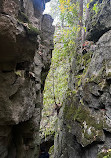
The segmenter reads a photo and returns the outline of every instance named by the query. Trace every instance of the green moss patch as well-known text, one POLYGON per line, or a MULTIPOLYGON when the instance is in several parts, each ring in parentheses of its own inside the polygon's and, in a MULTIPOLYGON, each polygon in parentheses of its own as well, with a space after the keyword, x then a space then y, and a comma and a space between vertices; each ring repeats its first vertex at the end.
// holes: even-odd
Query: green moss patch
POLYGON ((76 71, 79 70, 80 70, 81 66, 81 64, 84 69, 82 73, 83 74, 79 74, 79 76, 77 72, 75 72, 75 79, 76 77, 75 86, 77 90, 79 86, 80 87, 82 84, 85 77, 86 73, 88 69, 88 67, 91 61, 92 52, 90 51, 86 53, 87 54, 81 55, 81 54, 76 56, 76 63, 77 67, 76 65, 76 71))
POLYGON ((30 24, 28 24, 27 31, 28 34, 34 36, 36 36, 40 34, 40 31, 35 27, 34 27, 30 24))
POLYGON ((29 21, 28 16, 24 13, 20 11, 19 10, 18 16, 18 20, 25 23, 29 23, 29 21))
POLYGON ((74 93, 70 91, 71 92, 67 92, 67 96, 66 103, 64 110, 64 116, 67 123, 67 127, 70 127, 70 132, 72 127, 73 128, 74 121, 78 123, 78 127, 81 127, 81 132, 80 130, 81 135, 80 138, 78 138, 80 142, 83 146, 85 146, 93 142, 93 141, 102 140, 104 135, 103 130, 103 123, 104 123, 103 119, 100 118, 102 117, 92 115, 88 108, 83 105, 83 102, 79 101, 74 93))

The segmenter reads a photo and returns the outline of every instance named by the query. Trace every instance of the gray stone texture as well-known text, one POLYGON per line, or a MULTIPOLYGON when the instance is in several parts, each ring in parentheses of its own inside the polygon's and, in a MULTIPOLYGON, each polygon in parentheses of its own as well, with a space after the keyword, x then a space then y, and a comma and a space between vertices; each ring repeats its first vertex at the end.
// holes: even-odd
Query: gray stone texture
POLYGON ((52 26, 53 19, 48 15, 42 15, 41 11, 37 16, 37 11, 35 8, 33 1, 27 0, 0 0, 0 158, 38 158, 40 141, 39 143, 39 129, 41 117, 42 103, 43 98, 42 94, 46 77, 48 73, 50 67, 53 47, 53 42, 54 26, 52 26))
POLYGON ((55 140, 55 149, 54 158, 98 158, 99 154, 105 154, 111 147, 111 87, 111 7, 107 0, 104 0, 100 5, 101 10, 99 10, 98 14, 94 14, 91 19, 92 11, 90 11, 89 19, 87 23, 87 39, 96 42, 90 47, 94 47, 89 49, 85 55, 79 52, 76 53, 73 60, 69 80, 69 88, 66 93, 62 107, 59 115, 55 140))
MULTIPOLYGON (((88 17, 87 26, 87 34, 86 36, 87 40, 91 40, 92 41, 97 42, 100 37, 106 32, 110 30, 111 30, 111 4, 110 0, 103 0, 101 4, 99 4, 98 10, 96 15, 95 16, 95 11, 92 9, 93 7, 90 8, 89 19, 88 17)), ((92 0, 94 1, 96 0, 92 0)))

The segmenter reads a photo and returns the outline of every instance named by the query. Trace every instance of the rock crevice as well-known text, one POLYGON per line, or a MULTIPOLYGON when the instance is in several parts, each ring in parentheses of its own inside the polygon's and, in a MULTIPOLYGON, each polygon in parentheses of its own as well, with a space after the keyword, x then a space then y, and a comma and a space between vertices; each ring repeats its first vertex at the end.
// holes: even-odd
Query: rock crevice
POLYGON ((37 6, 35 6, 34 1, 28 0, 1 0, 0 3, 0 91, 0 153, 0 157, 3 158, 38 158, 39 150, 39 129, 41 117, 42 104, 43 96, 42 96, 45 80, 48 73, 50 67, 53 47, 53 42, 54 26, 52 26, 53 19, 48 15, 42 15, 44 8, 42 8, 43 4, 45 8, 44 0, 40 5, 41 10, 37 10, 37 6))

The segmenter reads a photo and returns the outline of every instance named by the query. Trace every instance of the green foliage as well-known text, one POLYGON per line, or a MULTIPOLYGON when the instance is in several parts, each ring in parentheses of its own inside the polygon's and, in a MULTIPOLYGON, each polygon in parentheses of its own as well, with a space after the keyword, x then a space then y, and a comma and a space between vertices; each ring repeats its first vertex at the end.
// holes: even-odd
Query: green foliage
POLYGON ((63 95, 65 92, 67 88, 68 84, 69 68, 70 68, 69 61, 69 57, 65 51, 62 51, 62 47, 59 46, 61 45, 56 44, 55 46, 55 50, 53 51, 52 62, 50 70, 46 80, 44 92, 44 102, 43 114, 43 118, 42 122, 46 121, 46 126, 42 128, 42 124, 41 127, 42 132, 43 130, 43 135, 45 135, 45 136, 54 132, 55 130, 55 123, 57 118, 56 117, 56 113, 54 109, 55 109, 54 95, 55 93, 56 102, 58 103, 62 103, 63 99, 63 95), (54 93, 53 90, 53 79, 54 81, 54 93), (49 130, 50 128, 50 132, 49 130), (48 116, 50 117, 47 117, 48 116))
MULTIPOLYGON (((70 67, 71 59, 73 54, 74 54, 76 46, 75 41, 77 32, 77 28, 74 26, 76 25, 72 26, 69 25, 68 27, 64 27, 58 26, 56 28, 55 37, 54 35, 55 48, 53 52, 52 61, 52 62, 49 73, 46 80, 44 92, 44 101, 43 118, 44 118, 47 116, 51 116, 52 112, 53 113, 55 105, 54 99, 54 95, 55 95, 56 101, 56 103, 61 103, 62 105, 63 97, 63 96, 65 92, 68 87, 68 79, 70 67), (53 87, 54 85, 54 89, 53 91, 53 87)), ((47 123, 53 128, 50 129, 54 130, 54 127, 52 127, 54 124, 55 120, 54 115, 52 118, 54 118, 50 121, 46 118, 47 119, 47 123)))
MULTIPOLYGON (((54 39, 55 44, 55 48, 53 52, 52 61, 51 67, 48 75, 46 80, 44 92, 44 98, 43 102, 44 106, 43 111, 43 118, 42 122, 46 121, 45 122, 45 125, 41 123, 41 129, 42 135, 46 136, 54 132, 55 128, 56 116, 54 113, 55 102, 54 101, 54 94, 56 99, 56 103, 61 103, 62 105, 63 100, 63 96, 68 87, 68 79, 70 67, 71 60, 75 53, 77 48, 76 43, 78 33, 80 30, 80 26, 78 25, 79 17, 79 4, 77 1, 65 0, 52 0, 52 5, 51 3, 52 8, 51 15, 52 13, 53 17, 59 19, 58 21, 59 21, 56 25, 56 29, 54 39), (57 12, 57 17, 56 15, 57 12)), ((80 53, 79 55, 78 53, 78 65, 83 64, 85 68, 83 75, 76 76, 77 78, 77 87, 79 87, 86 72, 91 57, 91 53, 90 52, 81 57, 80 53)), ((85 32, 86 31, 86 27, 84 27, 85 32)), ((68 112, 72 114, 72 111, 68 112)), ((89 4, 84 6, 88 5, 87 6, 88 8, 89 4)), ((76 94, 76 90, 74 93, 76 94)), ((96 7, 95 10, 96 12, 96 7)))
POLYGON ((55 48, 53 52, 52 61, 52 62, 49 73, 46 80, 44 92, 44 98, 43 102, 44 106, 43 111, 43 117, 41 125, 41 129, 42 135, 48 135, 49 133, 53 133, 55 129, 56 115, 54 112, 55 105, 54 98, 54 94, 56 99, 56 103, 61 103, 62 105, 63 97, 63 96, 65 92, 68 87, 68 79, 70 67, 71 59, 74 53, 75 53, 76 45, 76 39, 78 31, 79 31, 78 26, 78 3, 73 3, 69 0, 67 2, 63 1, 54 1, 52 0, 52 14, 54 18, 57 13, 57 14, 59 21, 57 24, 54 39, 55 44, 55 48), (54 12, 58 10, 59 11, 55 13, 54 12), (44 121, 46 122, 44 127, 44 121))
POLYGON ((93 10, 94 10, 97 15, 98 11, 98 7, 97 4, 98 3, 94 4, 93 10))
MULTIPOLYGON (((63 27, 63 29, 60 25, 56 27, 55 37, 54 35, 55 48, 53 52, 52 61, 51 67, 48 75, 46 80, 44 92, 44 102, 43 115, 43 119, 46 120, 47 120, 47 124, 51 127, 52 131, 54 131, 55 121, 56 121, 54 113, 55 104, 54 100, 54 96, 55 94, 56 102, 57 103, 61 103, 62 105, 63 97, 63 96, 65 92, 68 87, 68 79, 70 67, 71 58, 75 51, 75 43, 76 31, 77 31, 75 26, 71 27, 73 26, 63 27), (51 120, 50 122, 50 119, 46 117, 49 116, 50 116, 51 120), (53 87, 54 85, 54 89, 53 91, 53 87)), ((47 130, 45 127, 44 133, 45 135, 47 134, 47 130)), ((47 125, 45 126, 47 127, 47 125)))
POLYGON ((54 153, 54 145, 50 147, 49 152, 50 155, 54 153))
POLYGON ((106 150, 108 149, 104 149, 103 151, 98 153, 97 158, 111 158, 111 149, 106 150))

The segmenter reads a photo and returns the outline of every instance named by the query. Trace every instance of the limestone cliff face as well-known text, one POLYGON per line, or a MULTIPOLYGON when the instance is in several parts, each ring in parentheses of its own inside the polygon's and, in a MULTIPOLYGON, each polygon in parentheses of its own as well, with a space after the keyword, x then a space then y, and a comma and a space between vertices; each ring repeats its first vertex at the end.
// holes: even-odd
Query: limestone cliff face
POLYGON ((44 8, 45 4, 41 0, 40 9, 37 8, 39 2, 38 0, 36 6, 33 0, 0 0, 0 158, 38 158, 39 142, 39 126, 41 117, 42 101, 42 93, 46 76, 50 67, 52 53, 53 47, 53 38, 54 28, 52 25, 53 19, 48 15, 42 15, 44 8))
MULTIPOLYGON (((102 158, 108 154, 109 149, 111 149, 111 10, 110 1, 106 0, 98 6, 102 9, 100 9, 97 14, 90 12, 90 20, 87 24, 87 39, 91 41, 86 41, 87 47, 87 52, 76 53, 73 60, 71 71, 70 75, 69 88, 66 93, 64 100, 63 107, 62 107, 59 115, 58 126, 55 141, 55 154, 54 158, 102 158), (94 41, 95 43, 91 42, 94 41)), ((109 154, 111 155, 110 151, 109 154)))

